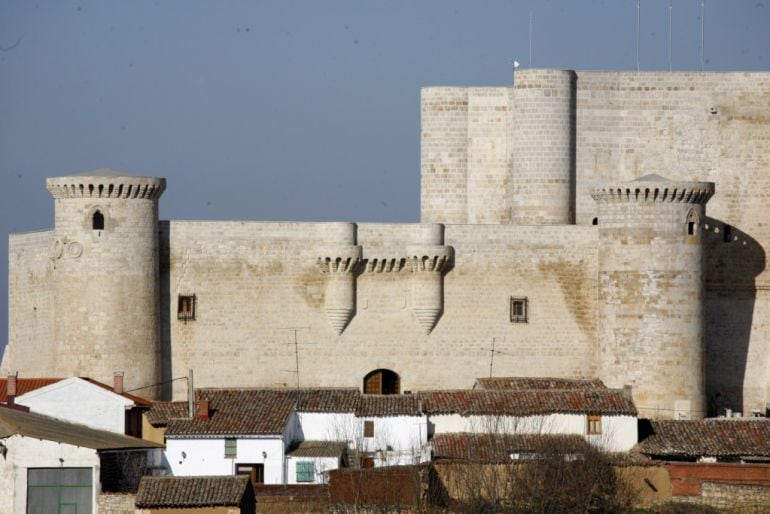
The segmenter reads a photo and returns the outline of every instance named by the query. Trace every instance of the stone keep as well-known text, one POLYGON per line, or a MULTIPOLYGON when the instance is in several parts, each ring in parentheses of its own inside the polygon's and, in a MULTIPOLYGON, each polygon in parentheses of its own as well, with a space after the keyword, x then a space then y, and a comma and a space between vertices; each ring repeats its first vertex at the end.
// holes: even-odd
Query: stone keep
MULTIPOLYGON (((200 387, 295 386, 376 386, 389 379, 388 390, 469 388, 479 376, 600 377, 610 386, 631 385, 641 417, 698 417, 721 410, 764 411, 770 399, 770 283, 766 256, 770 243, 770 210, 765 193, 770 189, 770 73, 644 73, 517 70, 512 87, 429 87, 421 92, 421 224, 157 221, 157 201, 165 185, 164 180, 105 171, 48 180, 56 205, 55 230, 11 235, 9 247, 9 344, 2 362, 2 372, 19 371, 22 376, 85 374, 109 382, 114 371, 124 370, 128 389, 184 376, 192 368, 200 387), (104 229, 94 229, 96 210, 103 217, 104 229)), ((157 392, 158 397, 184 398, 184 382, 177 381, 157 392)))
POLYGON ((50 256, 52 264, 53 328, 52 340, 55 356, 50 373, 56 376, 75 376, 104 378, 110 370, 128 370, 126 389, 158 383, 160 376, 160 364, 158 199, 165 188, 165 179, 96 174, 92 176, 76 176, 47 179, 47 187, 55 202, 55 226, 50 256))

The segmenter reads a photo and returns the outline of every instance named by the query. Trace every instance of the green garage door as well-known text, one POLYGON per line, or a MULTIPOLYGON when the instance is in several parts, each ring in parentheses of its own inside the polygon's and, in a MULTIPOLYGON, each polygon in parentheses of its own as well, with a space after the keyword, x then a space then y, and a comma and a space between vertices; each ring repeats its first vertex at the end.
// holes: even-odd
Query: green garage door
POLYGON ((27 503, 27 514, 92 514, 92 489, 93 473, 92 468, 30 468, 28 472, 27 503))

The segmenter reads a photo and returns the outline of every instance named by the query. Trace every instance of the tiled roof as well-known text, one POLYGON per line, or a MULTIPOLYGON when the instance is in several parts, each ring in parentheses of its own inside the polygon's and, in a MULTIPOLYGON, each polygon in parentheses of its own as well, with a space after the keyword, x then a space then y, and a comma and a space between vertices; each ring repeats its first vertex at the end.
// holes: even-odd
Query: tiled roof
MULTIPOLYGON (((138 396, 125 392, 119 394, 123 397, 132 401, 138 406, 143 406, 148 407, 152 405, 152 402, 148 400, 138 396)), ((90 378, 84 377, 80 377, 82 379, 100 387, 111 392, 114 392, 113 387, 109 385, 90 378)))
POLYGON ((571 435, 519 434, 515 435, 497 434, 449 433, 436 435, 431 442, 434 459, 452 459, 491 462, 511 462, 511 454, 524 453, 538 453, 549 450, 555 450, 567 452, 576 452, 585 448, 587 444, 581 436, 571 435))
POLYGON ((149 423, 155 427, 162 426, 166 426, 171 419, 188 417, 188 402, 154 402, 149 410, 145 414, 149 423))
POLYGON ((316 441, 306 440, 294 444, 285 454, 289 457, 339 457, 344 453, 347 448, 347 442, 341 441, 316 441))
POLYGON ((639 450, 644 454, 656 456, 698 457, 703 456, 723 457, 730 456, 743 456, 770 457, 770 419, 747 418, 743 419, 727 419, 714 418, 701 420, 651 421, 653 434, 639 444, 639 450))
POLYGON ((289 394, 296 399, 297 412, 354 412, 358 403, 360 395, 359 390, 355 388, 322 388, 318 389, 310 389, 284 390, 289 394))
POLYGON ((420 392, 415 395, 423 399, 423 409, 429 414, 438 415, 442 414, 477 415, 498 415, 521 416, 560 413, 611 415, 636 415, 637 411, 629 394, 625 390, 607 389, 565 390, 544 389, 542 390, 515 390, 499 391, 477 390, 437 391, 420 392))
POLYGON ((287 419, 292 411, 305 412, 354 412, 360 397, 358 390, 353 388, 283 389, 257 388, 247 389, 196 389, 196 398, 200 400, 208 400, 210 416, 209 420, 195 419, 187 419, 184 415, 178 416, 183 407, 169 404, 161 405, 156 413, 149 415, 156 425, 162 425, 165 419, 167 423, 166 436, 249 435, 276 435, 282 433, 287 419))
POLYGON ((551 378, 529 377, 488 377, 488 378, 477 378, 477 388, 489 390, 530 390, 553 389, 606 389, 605 385, 599 378, 587 379, 551 378))
POLYGON ((154 477, 146 476, 141 479, 136 497, 135 504, 137 508, 151 509, 160 508, 190 508, 232 506, 239 506, 250 483, 248 476, 208 476, 186 477, 154 477))
MULTIPOLYGON (((64 380, 64 378, 50 378, 17 378, 17 397, 38 389, 64 380)), ((120 395, 132 401, 139 406, 150 406, 151 402, 143 398, 125 392, 120 395)), ((7 378, 0 378, 0 403, 7 403, 7 378)), ((104 389, 113 392, 112 386, 106 384, 86 377, 78 377, 83 380, 98 386, 104 389)))
POLYGON ((197 391, 197 397, 209 401, 209 419, 170 419, 167 425, 165 437, 194 436, 276 435, 282 434, 288 418, 293 410, 294 406, 286 390, 255 389, 203 389, 197 391))
MULTIPOLYGON (((63 380, 62 378, 17 378, 17 390, 16 397, 20 396, 29 392, 63 380)), ((0 378, 0 403, 7 403, 7 378, 0 378)))
POLYGON ((98 450, 161 448, 163 445, 108 431, 95 429, 86 426, 63 421, 53 418, 34 413, 21 411, 5 407, 0 407, 0 438, 4 438, 19 435, 26 437, 62 443, 98 450))
POLYGON ((422 416, 420 400, 417 396, 411 395, 361 395, 355 414, 359 417, 394 416, 422 416))

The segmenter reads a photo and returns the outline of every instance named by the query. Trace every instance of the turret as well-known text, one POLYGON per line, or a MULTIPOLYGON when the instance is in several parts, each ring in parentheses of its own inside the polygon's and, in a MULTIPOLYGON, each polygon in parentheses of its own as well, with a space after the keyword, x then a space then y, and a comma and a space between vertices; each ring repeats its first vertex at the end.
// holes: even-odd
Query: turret
MULTIPOLYGON (((85 376, 111 384, 114 371, 125 371, 125 390, 157 384, 160 377, 159 272, 158 231, 158 200, 165 188, 165 179, 130 175, 111 170, 101 169, 87 174, 47 179, 47 188, 55 199, 55 219, 54 242, 50 252, 53 265, 54 341, 56 356, 53 373, 58 376, 85 376)), ((156 393, 155 389, 145 389, 143 395, 153 397, 156 393)))
POLYGON ((323 247, 317 259, 319 270, 324 276, 326 281, 324 299, 324 307, 330 324, 336 334, 340 335, 355 315, 356 307, 356 273, 362 261, 362 248, 356 244, 357 234, 357 226, 353 223, 333 223, 328 225, 325 237, 330 243, 323 247))
POLYGON ((640 416, 677 419, 702 417, 705 412, 703 239, 701 234, 706 204, 714 192, 714 184, 709 182, 673 182, 656 175, 649 175, 633 181, 594 190, 592 196, 598 205, 599 255, 599 340, 598 344, 600 376, 609 387, 632 386, 633 394, 640 416))
POLYGON ((516 71, 513 88, 513 125, 510 138, 512 165, 511 192, 513 196, 511 218, 511 224, 574 224, 576 85, 577 78, 574 71, 528 69, 516 71))

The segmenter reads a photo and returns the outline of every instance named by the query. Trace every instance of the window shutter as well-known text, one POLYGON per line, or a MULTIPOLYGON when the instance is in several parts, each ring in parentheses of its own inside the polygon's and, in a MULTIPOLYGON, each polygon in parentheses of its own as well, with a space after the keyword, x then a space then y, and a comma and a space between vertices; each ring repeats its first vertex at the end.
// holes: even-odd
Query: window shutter
POLYGON ((296 471, 297 475, 296 478, 297 482, 315 482, 315 477, 314 462, 297 462, 296 467, 296 471))

